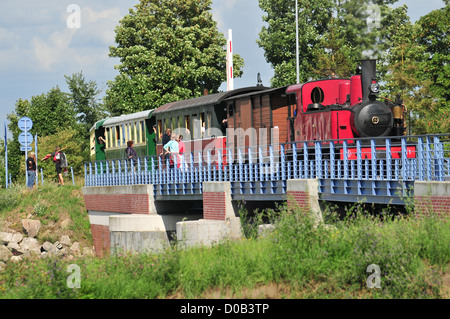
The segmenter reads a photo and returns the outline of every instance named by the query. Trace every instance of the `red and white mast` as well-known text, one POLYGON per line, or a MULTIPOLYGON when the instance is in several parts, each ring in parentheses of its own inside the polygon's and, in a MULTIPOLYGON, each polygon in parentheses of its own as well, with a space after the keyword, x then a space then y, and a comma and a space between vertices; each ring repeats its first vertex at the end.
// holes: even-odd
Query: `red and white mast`
POLYGON ((227 81, 227 91, 233 90, 233 63, 232 42, 232 29, 228 29, 227 54, 226 57, 227 81))

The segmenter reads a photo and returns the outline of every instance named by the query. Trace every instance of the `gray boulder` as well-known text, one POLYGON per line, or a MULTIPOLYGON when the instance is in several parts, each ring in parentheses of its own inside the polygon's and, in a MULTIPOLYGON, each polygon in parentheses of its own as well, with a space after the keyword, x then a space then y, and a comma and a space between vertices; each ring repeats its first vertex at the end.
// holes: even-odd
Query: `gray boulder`
POLYGON ((13 253, 5 246, 4 245, 0 245, 0 262, 7 262, 13 255, 13 253))
POLYGON ((22 222, 22 226, 24 230, 28 236, 34 238, 37 234, 39 231, 41 226, 41 222, 38 220, 26 219, 22 219, 21 222, 22 222))

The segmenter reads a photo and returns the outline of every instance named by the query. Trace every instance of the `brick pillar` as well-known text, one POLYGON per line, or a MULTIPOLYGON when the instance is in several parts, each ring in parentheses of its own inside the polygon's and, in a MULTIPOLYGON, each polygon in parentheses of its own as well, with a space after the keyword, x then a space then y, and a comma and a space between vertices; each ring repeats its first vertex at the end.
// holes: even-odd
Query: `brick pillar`
POLYGON ((93 239, 93 243, 95 251, 96 256, 102 257, 108 255, 110 250, 110 241, 109 220, 109 216, 114 214, 103 212, 94 212, 90 211, 89 214, 90 227, 93 239))
POLYGON ((156 214, 156 208, 154 203, 153 190, 153 185, 122 185, 118 186, 83 187, 82 190, 86 209, 88 212, 96 255, 102 256, 109 252, 110 246, 110 240, 109 217, 115 215, 128 214, 156 214))
POLYGON ((119 186, 82 187, 82 190, 86 208, 89 211, 99 211, 123 213, 146 214, 156 214, 156 209, 154 204, 153 189, 153 185, 122 185, 119 186))
POLYGON ((229 182, 203 182, 203 218, 210 220, 226 220, 227 218, 236 217, 235 212, 232 204, 231 191, 231 186, 229 182))
POLYGON ((323 222, 322 215, 319 203, 318 186, 318 179, 293 179, 291 180, 287 180, 287 204, 289 209, 299 209, 303 212, 307 213, 311 212, 315 218, 316 222, 323 222))
POLYGON ((414 198, 415 212, 416 216, 421 217, 432 214, 446 218, 450 212, 450 181, 416 181, 414 184, 414 198))

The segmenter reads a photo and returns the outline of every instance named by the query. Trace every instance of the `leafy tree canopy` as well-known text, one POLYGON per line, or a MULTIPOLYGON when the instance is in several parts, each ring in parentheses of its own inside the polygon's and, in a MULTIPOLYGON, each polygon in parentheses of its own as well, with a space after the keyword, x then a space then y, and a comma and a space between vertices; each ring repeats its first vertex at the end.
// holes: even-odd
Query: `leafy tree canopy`
MULTIPOLYGON (((359 60, 364 57, 373 57, 386 49, 381 41, 388 26, 396 22, 386 18, 392 10, 388 5, 398 0, 298 0, 299 59, 299 81, 303 82, 325 77, 347 77, 353 72, 359 60)), ((265 51, 266 60, 274 67, 273 87, 291 84, 296 82, 296 36, 295 13, 295 1, 285 0, 259 0, 260 7, 266 14, 262 20, 268 24, 262 27, 258 43, 265 51)))
POLYGON ((85 126, 86 132, 100 119, 106 117, 106 111, 104 107, 97 99, 100 92, 95 81, 87 81, 81 71, 70 76, 65 76, 67 84, 70 90, 70 100, 74 108, 74 110, 77 114, 78 121, 85 126))
POLYGON ((450 84, 450 41, 448 35, 448 27, 450 23, 449 1, 445 1, 445 7, 431 12, 420 19, 413 25, 406 16, 406 7, 403 13, 398 12, 397 21, 404 21, 396 26, 392 26, 389 40, 393 45, 382 58, 387 70, 384 77, 386 82, 384 86, 386 91, 391 95, 400 95, 408 107, 410 120, 410 133, 415 134, 438 133, 445 133, 450 132, 450 104, 449 100, 450 84))
MULTIPOLYGON (((120 64, 116 66, 120 73, 109 85, 105 102, 108 109, 112 115, 117 115, 155 108, 172 101, 200 96, 207 90, 211 93, 217 92, 222 82, 226 80, 226 62, 225 37, 220 33, 210 11, 211 0, 141 0, 120 22, 115 31, 117 46, 110 47, 110 56, 120 59, 120 64)), ((236 77, 242 76, 241 68, 244 62, 238 55, 234 55, 233 59, 236 77)))

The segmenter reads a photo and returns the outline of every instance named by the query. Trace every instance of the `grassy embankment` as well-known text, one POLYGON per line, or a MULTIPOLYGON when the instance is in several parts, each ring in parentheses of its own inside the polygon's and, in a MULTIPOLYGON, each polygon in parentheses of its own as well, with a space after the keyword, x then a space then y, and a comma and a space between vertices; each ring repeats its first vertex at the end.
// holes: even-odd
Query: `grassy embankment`
MULTIPOLYGON (((282 207, 272 218, 276 226, 272 233, 262 238, 257 238, 254 226, 245 228, 246 239, 221 243, 210 248, 178 249, 176 243, 164 253, 135 255, 127 254, 104 258, 88 258, 68 260, 54 258, 28 259, 16 264, 9 262, 0 274, 0 298, 183 298, 187 297, 216 298, 449 298, 450 228, 448 222, 433 216, 418 220, 414 216, 379 219, 359 211, 356 217, 337 220, 331 217, 327 223, 332 226, 315 226, 312 221, 300 212, 289 213, 282 207), (67 288, 68 266, 72 264, 78 265, 80 272, 80 288, 67 288), (380 288, 368 288, 367 280, 375 283, 373 270, 367 272, 368 266, 374 264, 380 267, 380 288)), ((43 229, 38 236, 42 240, 58 240, 58 235, 52 232, 63 218, 70 218, 72 222, 66 231, 83 244, 91 245, 89 225, 79 186, 56 187, 49 185, 30 193, 20 188, 9 190, 0 190, 0 227, 5 224, 14 229, 20 219, 31 213, 43 222, 43 229)))

